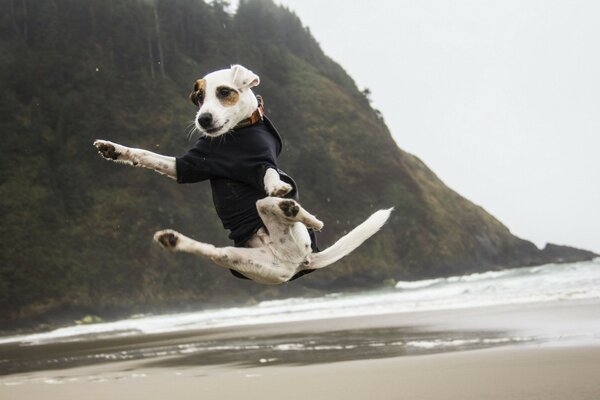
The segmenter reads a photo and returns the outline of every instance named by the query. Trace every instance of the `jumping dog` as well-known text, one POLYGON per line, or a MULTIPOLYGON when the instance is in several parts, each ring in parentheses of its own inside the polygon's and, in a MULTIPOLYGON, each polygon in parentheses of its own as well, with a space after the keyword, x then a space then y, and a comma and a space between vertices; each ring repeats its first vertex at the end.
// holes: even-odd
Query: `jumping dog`
POLYGON ((155 233, 154 240, 169 250, 191 253, 208 258, 219 265, 233 270, 235 274, 263 284, 280 284, 308 272, 325 267, 346 256, 379 230, 390 216, 392 209, 379 210, 330 247, 320 252, 316 251, 311 230, 322 230, 323 223, 297 203, 297 189, 294 181, 277 167, 277 158, 282 147, 279 135, 270 120, 265 116, 261 98, 253 93, 252 88, 260 84, 260 77, 241 65, 234 65, 229 68, 210 73, 195 82, 190 99, 197 107, 194 124, 201 136, 195 146, 182 157, 165 156, 141 149, 131 148, 104 140, 95 140, 94 145, 105 159, 154 170, 182 184, 210 180, 216 210, 236 246, 220 247, 194 240, 173 230, 162 230, 155 233))

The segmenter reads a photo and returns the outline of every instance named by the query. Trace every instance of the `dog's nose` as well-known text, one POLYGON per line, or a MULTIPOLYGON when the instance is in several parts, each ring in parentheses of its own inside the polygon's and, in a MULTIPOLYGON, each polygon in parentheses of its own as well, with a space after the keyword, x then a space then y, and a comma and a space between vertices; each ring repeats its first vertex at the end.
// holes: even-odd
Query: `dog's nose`
POLYGON ((202 113, 198 118, 198 122, 202 128, 207 128, 211 126, 212 124, 213 118, 211 113, 202 113))

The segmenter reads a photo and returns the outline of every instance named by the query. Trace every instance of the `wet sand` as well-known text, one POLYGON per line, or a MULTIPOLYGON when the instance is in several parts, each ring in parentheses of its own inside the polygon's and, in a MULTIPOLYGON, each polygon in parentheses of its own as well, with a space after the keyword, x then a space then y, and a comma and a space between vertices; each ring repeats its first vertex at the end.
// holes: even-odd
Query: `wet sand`
POLYGON ((0 380, 0 398, 13 400, 26 399, 84 399, 88 400, 117 398, 128 399, 249 399, 346 399, 440 399, 449 400, 488 399, 544 399, 595 400, 600 397, 600 347, 532 347, 528 346, 427 355, 297 366, 281 366, 242 368, 234 366, 211 366, 180 368, 141 368, 132 363, 115 363, 53 372, 54 378, 47 378, 48 374, 43 372, 28 374, 28 381, 24 382, 20 376, 8 376, 0 380))

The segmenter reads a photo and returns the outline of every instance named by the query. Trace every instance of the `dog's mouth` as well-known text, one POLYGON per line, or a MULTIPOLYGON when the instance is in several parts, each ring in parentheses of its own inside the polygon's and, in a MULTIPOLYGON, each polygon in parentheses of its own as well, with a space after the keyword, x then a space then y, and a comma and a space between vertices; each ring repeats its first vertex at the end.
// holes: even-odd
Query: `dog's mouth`
POLYGON ((226 120, 221 126, 209 128, 203 128, 203 130, 206 134, 210 135, 214 135, 214 134, 219 132, 220 131, 226 126, 229 121, 230 120, 226 120))

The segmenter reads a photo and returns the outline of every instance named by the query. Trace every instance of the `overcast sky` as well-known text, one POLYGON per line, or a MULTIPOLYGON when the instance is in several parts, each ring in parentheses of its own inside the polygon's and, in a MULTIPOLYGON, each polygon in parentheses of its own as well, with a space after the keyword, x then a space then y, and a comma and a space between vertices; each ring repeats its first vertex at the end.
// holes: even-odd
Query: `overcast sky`
POLYGON ((380 109, 398 145, 421 158, 447 185, 487 210, 509 227, 512 232, 541 246, 548 242, 600 250, 600 1, 481 1, 410 1, 276 0, 294 11, 309 28, 326 53, 345 68, 361 88, 371 89, 374 108, 380 109))

